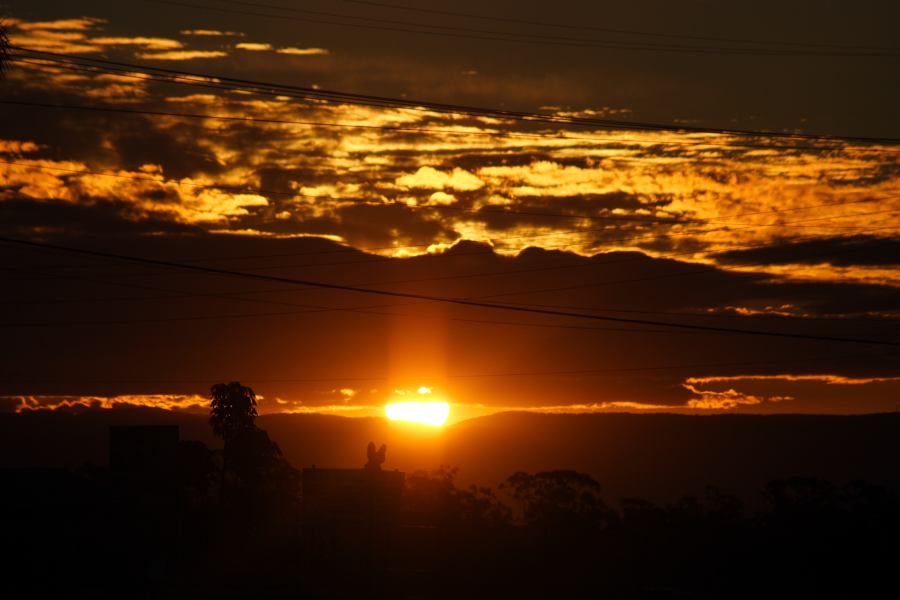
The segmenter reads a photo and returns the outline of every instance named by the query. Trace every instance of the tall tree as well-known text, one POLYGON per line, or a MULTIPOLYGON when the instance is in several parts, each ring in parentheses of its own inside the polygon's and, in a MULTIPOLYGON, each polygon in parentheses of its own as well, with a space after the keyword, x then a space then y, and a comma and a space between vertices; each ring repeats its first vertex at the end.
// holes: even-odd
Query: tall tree
POLYGON ((210 388, 211 408, 209 422, 212 427, 214 434, 222 438, 226 445, 243 431, 254 428, 257 414, 256 396, 252 389, 237 382, 215 384, 210 388))

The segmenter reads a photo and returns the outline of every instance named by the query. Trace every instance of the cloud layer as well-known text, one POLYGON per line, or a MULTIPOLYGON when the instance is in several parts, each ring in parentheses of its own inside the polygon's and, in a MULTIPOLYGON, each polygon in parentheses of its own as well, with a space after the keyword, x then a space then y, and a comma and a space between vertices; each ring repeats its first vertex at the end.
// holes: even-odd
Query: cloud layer
MULTIPOLYGON (((131 72, 91 73, 36 61, 16 63, 5 86, 7 100, 71 106, 64 108, 7 105, 0 131, 0 234, 69 244, 375 288, 707 324, 896 339, 900 306, 898 153, 893 148, 827 143, 784 144, 720 135, 577 129, 410 109, 386 109, 176 85, 131 72), (83 106, 127 112, 77 110, 83 106)), ((376 408, 396 386, 436 385, 461 405, 552 411, 653 410, 856 411, 887 410, 897 370, 889 356, 858 356, 835 346, 656 331, 402 303, 314 290, 294 291, 97 264, 3 248, 4 264, 13 280, 0 392, 16 398, 21 410, 41 406, 112 406, 145 397, 150 405, 186 408, 212 382, 233 377, 257 383, 273 410, 352 412, 376 408), (105 375, 133 370, 118 383, 105 375), (340 390, 375 390, 347 397, 340 390)), ((341 58, 322 47, 244 36, 237 29, 196 28, 166 35, 126 35, 101 18, 13 22, 13 43, 50 51, 184 62, 201 71, 206 60, 257 68, 288 64, 311 88, 341 58)))

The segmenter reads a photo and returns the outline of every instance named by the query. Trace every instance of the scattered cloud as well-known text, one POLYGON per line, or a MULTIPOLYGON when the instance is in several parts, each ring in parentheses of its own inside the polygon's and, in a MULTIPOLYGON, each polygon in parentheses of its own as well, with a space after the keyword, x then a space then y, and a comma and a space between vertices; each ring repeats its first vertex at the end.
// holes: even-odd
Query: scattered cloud
POLYGON ((104 19, 91 17, 83 17, 79 18, 54 20, 52 21, 44 21, 32 22, 16 19, 10 21, 11 25, 18 29, 26 31, 42 30, 49 31, 83 31, 92 29, 99 25, 108 22, 104 19))
POLYGON ((9 37, 12 44, 36 50, 61 53, 71 53, 76 54, 98 52, 102 47, 90 41, 87 33, 103 25, 106 21, 102 19, 84 17, 76 19, 65 19, 52 21, 30 22, 19 20, 12 21, 9 37))
POLYGON ((267 43, 259 43, 243 42, 235 45, 235 49, 236 48, 249 51, 268 51, 272 50, 272 45, 267 43))
POLYGON ((299 56, 307 56, 326 55, 330 54, 329 50, 322 48, 276 47, 269 43, 246 42, 242 42, 235 45, 235 48, 250 51, 256 51, 260 52, 264 51, 273 52, 279 54, 299 56))
POLYGON ((450 194, 440 191, 434 193, 429 196, 429 204, 442 205, 451 205, 457 202, 457 198, 450 194))
POLYGON ((818 382, 830 385, 865 385, 875 383, 900 382, 900 377, 853 377, 831 374, 793 374, 755 375, 745 375, 713 376, 688 378, 685 383, 689 385, 741 381, 774 381, 797 382, 818 382))
POLYGON ((100 37, 92 38, 90 42, 103 46, 138 46, 147 50, 168 50, 179 49, 183 47, 182 43, 176 40, 166 38, 144 37, 100 37))
POLYGON ((13 154, 21 155, 22 154, 34 153, 41 149, 41 146, 31 141, 7 140, 0 139, 0 153, 13 154))
POLYGON ((402 175, 396 179, 396 184, 404 188, 415 188, 438 189, 449 188, 461 191, 473 191, 484 187, 485 183, 475 175, 461 168, 456 168, 449 172, 442 171, 428 166, 422 166, 414 174, 402 175))
POLYGON ((129 406, 135 406, 173 410, 204 412, 208 410, 209 401, 206 397, 195 395, 157 394, 144 395, 88 396, 6 396, 3 400, 12 400, 16 402, 15 412, 19 413, 28 411, 74 409, 102 409, 109 410, 129 406))
POLYGON ((207 29, 188 29, 180 31, 180 34, 189 36, 212 37, 244 37, 245 33, 234 31, 207 29))
POLYGON ((288 47, 283 47, 276 50, 277 53, 282 54, 300 56, 307 56, 326 55, 330 54, 329 49, 313 47, 309 48, 288 47))
POLYGON ((718 391, 714 390, 702 390, 691 384, 685 382, 684 387, 696 396, 688 400, 686 406, 691 409, 708 410, 730 410, 741 406, 762 404, 764 402, 779 402, 793 400, 792 396, 770 396, 766 397, 748 394, 731 389, 718 391))
POLYGON ((149 60, 178 61, 184 61, 198 59, 219 58, 227 56, 226 52, 220 51, 182 50, 173 50, 175 51, 157 52, 145 52, 137 55, 138 58, 149 60))

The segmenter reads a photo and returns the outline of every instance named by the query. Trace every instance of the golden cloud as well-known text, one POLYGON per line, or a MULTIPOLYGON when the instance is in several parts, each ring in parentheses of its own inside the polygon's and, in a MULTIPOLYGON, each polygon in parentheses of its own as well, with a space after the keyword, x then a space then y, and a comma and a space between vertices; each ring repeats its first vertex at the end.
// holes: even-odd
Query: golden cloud
POLYGON ((102 19, 87 17, 36 22, 17 20, 11 21, 10 40, 12 44, 50 52, 69 53, 89 53, 99 51, 100 47, 88 39, 86 32, 106 22, 102 19))
POLYGON ((180 34, 189 36, 214 37, 243 37, 246 35, 241 32, 206 29, 188 29, 186 30, 181 30, 180 34))
POLYGON ((105 37, 91 38, 90 42, 103 46, 139 46, 148 50, 169 50, 182 48, 183 44, 176 40, 166 38, 144 37, 105 37))
POLYGON ((267 51, 272 50, 272 45, 267 43, 252 43, 249 42, 245 43, 239 43, 235 45, 235 49, 236 48, 249 51, 267 51))
POLYGON ((136 57, 149 60, 182 61, 206 58, 218 58, 227 56, 227 52, 221 51, 180 50, 157 52, 147 52, 138 54, 136 57))
POLYGON ((42 147, 34 142, 28 141, 8 140, 0 139, 0 153, 17 154, 34 153, 42 147))
POLYGON ((198 411, 204 411, 208 409, 209 399, 198 395, 152 394, 147 395, 87 396, 39 396, 35 395, 10 397, 18 403, 14 411, 18 413, 30 411, 67 409, 76 408, 107 409, 107 410, 129 406, 156 408, 167 410, 198 411))
POLYGON ((441 191, 437 191, 432 194, 429 198, 429 204, 436 205, 449 205, 453 204, 457 202, 457 198, 450 194, 441 191))
POLYGON ((290 47, 283 47, 276 50, 277 53, 282 54, 300 56, 327 55, 331 53, 328 49, 315 47, 308 48, 290 47))
MULTIPOLYGON (((323 217, 338 222, 331 234, 354 243, 360 240, 341 228, 354 225, 335 217, 352 201, 427 207, 450 206, 476 210, 486 206, 536 212, 563 211, 575 218, 567 221, 536 218, 486 219, 483 214, 447 211, 442 221, 458 235, 451 238, 443 234, 430 241, 438 245, 456 237, 493 241, 501 252, 513 254, 531 245, 563 249, 585 255, 614 250, 638 250, 662 257, 675 246, 698 249, 693 253, 678 251, 680 259, 715 265, 713 254, 745 246, 862 232, 874 227, 883 228, 879 235, 889 238, 900 232, 900 222, 885 215, 892 210, 900 212, 900 181, 895 158, 868 147, 849 147, 827 153, 816 151, 747 150, 727 136, 684 136, 654 132, 560 132, 548 129, 550 137, 522 139, 479 135, 507 130, 509 124, 498 121, 488 126, 481 120, 420 111, 315 103, 200 93, 165 97, 166 102, 190 105, 192 111, 228 116, 259 116, 307 123, 243 123, 239 126, 209 121, 197 127, 181 127, 182 120, 154 118, 155 131, 203 148, 223 167, 213 176, 198 176, 192 180, 105 186, 149 211, 166 211, 182 222, 214 224, 218 228, 263 206, 263 193, 230 202, 225 191, 211 200, 190 189, 191 184, 260 185, 259 169, 305 173, 285 180, 285 188, 300 194, 272 199, 272 211, 254 211, 255 222, 239 224, 243 229, 263 232, 270 228, 284 235, 289 226, 302 233, 304 221, 323 217), (612 235, 574 219, 603 215, 686 221, 682 224, 622 225, 620 234, 612 235), (181 204, 178 208, 145 200, 149 191, 164 191, 181 204), (434 128, 442 133, 381 131, 370 126, 434 128), (315 122, 365 126, 361 129, 316 127, 315 122), (410 157, 430 155, 435 162, 424 167, 410 157), (828 178, 838 172, 839 184, 828 178), (628 200, 616 205, 616 195, 628 200)), ((729 270, 763 272, 787 279, 859 281, 900 286, 900 270, 893 266, 836 266, 824 261, 820 264, 728 265, 729 270)), ((41 85, 53 89, 65 87, 114 102, 146 97, 142 83, 135 90, 109 76, 66 78, 54 73, 41 85)), ((24 193, 39 198, 66 196, 74 199, 85 178, 31 175, 24 193)), ((781 314, 786 317, 804 316, 803 306, 735 305, 729 311, 740 314, 781 314)), ((174 60, 225 55, 219 51, 176 50, 144 53, 174 60)), ((410 238, 410 232, 397 228, 390 231, 398 245, 410 238)), ((41 79, 15 72, 10 77, 30 84, 41 79)), ((424 252, 427 242, 418 250, 402 250, 408 255, 424 252)), ((84 34, 60 29, 57 33, 84 34)))
POLYGON ((515 411, 549 414, 587 414, 605 412, 628 411, 632 410, 641 411, 663 411, 678 410, 678 406, 656 404, 627 401, 611 401, 608 402, 530 407, 504 407, 492 408, 492 412, 515 411))
POLYGON ((88 30, 107 22, 105 19, 90 17, 83 17, 71 19, 63 19, 51 21, 33 22, 29 22, 21 20, 13 20, 9 23, 16 28, 27 31, 36 30, 43 30, 54 31, 61 30, 65 31, 80 30, 88 30))
POLYGON ((14 32, 9 35, 11 44, 42 51, 73 54, 97 52, 99 47, 90 43, 86 36, 80 33, 64 32, 52 30, 34 30, 23 34, 14 32))
POLYGON ((697 396, 689 400, 686 405, 689 409, 708 410, 730 410, 743 405, 756 405, 765 402, 778 402, 791 400, 795 398, 788 396, 774 396, 764 397, 743 393, 733 389, 729 389, 721 391, 702 390, 685 382, 684 387, 697 396))
POLYGON ((419 168, 415 173, 398 177, 394 182, 399 186, 406 188, 415 188, 438 189, 449 188, 461 191, 467 191, 478 190, 485 185, 483 181, 471 173, 458 167, 449 172, 444 172, 432 167, 425 166, 419 168))
POLYGON ((806 374, 802 375, 786 374, 777 374, 775 375, 743 375, 721 376, 693 377, 686 379, 685 383, 693 385, 712 383, 740 381, 777 381, 800 382, 819 382, 829 385, 865 385, 875 383, 896 382, 900 381, 900 377, 850 377, 832 374, 806 374))

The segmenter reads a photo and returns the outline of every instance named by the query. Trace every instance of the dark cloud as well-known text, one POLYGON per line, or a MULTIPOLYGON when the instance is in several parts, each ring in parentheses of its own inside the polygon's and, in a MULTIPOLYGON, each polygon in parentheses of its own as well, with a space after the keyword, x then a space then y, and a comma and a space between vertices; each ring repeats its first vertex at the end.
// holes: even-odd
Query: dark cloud
POLYGON ((118 131, 112 137, 112 143, 119 154, 122 166, 130 170, 136 170, 145 165, 165 165, 165 175, 178 179, 204 174, 217 175, 225 169, 211 148, 198 145, 196 141, 200 136, 193 134, 191 127, 180 127, 177 133, 152 128, 145 123, 143 127, 136 125, 124 131, 118 131))
POLYGON ((104 199, 96 199, 82 205, 61 201, 50 201, 38 202, 20 197, 0 202, 0 230, 5 235, 28 237, 37 232, 72 235, 97 235, 121 236, 151 234, 170 234, 197 233, 201 231, 198 227, 174 222, 168 215, 158 214, 137 213, 133 204, 129 202, 104 199))
MULTIPOLYGON (((4 155, 48 170, 4 171, 10 182, 0 201, 0 229, 4 234, 248 271, 432 295, 557 307, 602 315, 851 337, 895 337, 900 294, 889 271, 900 254, 897 239, 863 234, 840 238, 790 221, 816 218, 827 227, 876 228, 890 223, 854 216, 859 207, 836 207, 860 191, 888 199, 899 167, 893 157, 868 146, 770 150, 733 145, 724 137, 687 138, 658 133, 571 129, 596 140, 561 140, 547 124, 515 124, 519 133, 547 133, 552 139, 458 136, 442 133, 160 118, 9 106, 0 133, 4 155), (389 259, 357 248, 420 250, 463 238, 493 242, 460 241, 443 254, 389 259), (111 171, 115 178, 83 177, 55 169, 111 171), (719 269, 701 263, 712 248, 719 269), (346 247, 311 235, 331 236, 358 249, 346 247), (703 228, 697 218, 722 224, 703 228), (846 269, 811 269, 825 263, 846 269), (230 189, 205 187, 212 180, 230 189)), ((657 406, 683 406, 693 395, 682 384, 686 377, 725 374, 807 372, 872 375, 896 372, 896 362, 832 344, 668 330, 627 324, 511 313, 109 263, 1 246, 12 284, 3 299, 5 345, 0 354, 0 394, 200 393, 212 380, 247 379, 269 398, 316 403, 344 385, 376 389, 438 381, 453 398, 493 406, 640 402, 657 406), (539 377, 452 377, 447 374, 518 373, 548 371, 539 377), (551 374, 603 368, 623 371, 569 376, 551 374), (389 380, 360 384, 353 378, 371 375, 389 380), (639 371, 663 364, 680 368, 639 371)), ((897 86, 884 84, 883 69, 811 60, 801 72, 774 59, 619 53, 609 61, 592 52, 557 53, 523 46, 520 52, 487 52, 478 43, 447 50, 446 39, 392 39, 364 30, 353 36, 321 28, 304 33, 303 45, 329 48, 329 57, 284 59, 271 53, 238 52, 228 60, 184 65, 227 75, 373 93, 526 109, 579 110, 597 102, 634 109, 629 118, 793 130, 801 128, 887 135, 897 86), (823 95, 841 77, 844 90, 861 90, 866 68, 879 84, 878 94, 823 95)), ((409 128, 511 130, 511 123, 339 105, 291 103, 232 93, 210 99, 196 89, 85 78, 67 81, 17 69, 6 97, 65 103, 409 128)), ((765 19, 777 2, 711 11, 654 1, 638 5, 579 4, 570 18, 639 19, 643 28, 727 24, 755 35, 753 21, 760 18, 772 35, 796 39, 781 19, 765 19)), ((168 36, 184 27, 247 30, 247 39, 279 47, 297 44, 297 29, 232 22, 180 23, 177 10, 164 20, 130 9, 118 11, 103 34, 168 36)), ((813 21, 803 28, 824 36, 836 13, 810 5, 813 21)), ((26 10, 61 14, 71 8, 53 2, 26 10)), ((110 48, 109 58, 134 59, 134 48, 110 48)), ((714 388, 725 401, 747 392, 714 388)), ((465 0, 458 10, 487 10, 465 0)), ((891 19, 878 24, 889 34, 891 19)))
MULTIPOLYGON (((366 295, 102 263, 2 246, 6 264, 41 265, 37 273, 15 272, 16 284, 4 298, 6 341, 0 363, 0 394, 201 394, 209 381, 236 378, 252 382, 264 396, 316 402, 316 389, 367 386, 384 391, 385 381, 357 382, 357 376, 388 376, 417 385, 435 381, 452 397, 493 406, 561 405, 615 400, 679 406, 692 396, 681 384, 686 377, 744 373, 821 372, 866 376, 892 372, 890 360, 867 350, 818 342, 670 331, 664 328, 547 317, 440 305, 366 295), (671 370, 554 377, 444 378, 450 374, 637 368, 650 365, 686 365, 671 370), (283 381, 332 377, 334 382, 283 381)), ((605 253, 591 258, 533 247, 516 257, 500 256, 485 245, 465 241, 443 255, 387 260, 319 239, 200 234, 128 235, 45 234, 50 241, 129 254, 174 259, 248 271, 427 294, 556 307, 611 316, 852 337, 884 337, 897 319, 876 322, 853 315, 900 304, 900 294, 890 286, 782 282, 765 275, 712 270, 673 260, 653 259, 639 253, 605 253), (803 307, 804 316, 702 314, 727 307, 763 308, 772 302, 803 307)))
POLYGON ((748 250, 733 250, 712 255, 718 263, 726 264, 820 264, 825 263, 837 266, 852 266, 856 265, 877 266, 894 266, 900 264, 900 239, 893 237, 881 237, 866 235, 834 237, 801 242, 774 243, 767 247, 748 250))

